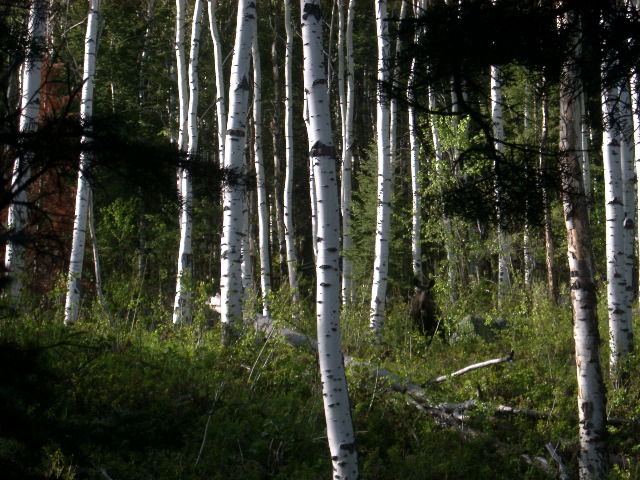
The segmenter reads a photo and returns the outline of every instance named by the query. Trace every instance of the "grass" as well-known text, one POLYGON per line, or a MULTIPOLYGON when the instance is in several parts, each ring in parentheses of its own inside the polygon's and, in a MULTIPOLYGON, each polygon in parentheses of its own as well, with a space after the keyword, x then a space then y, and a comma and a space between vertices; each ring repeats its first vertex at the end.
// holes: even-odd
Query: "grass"
MULTIPOLYGON (((51 300, 31 305, 20 315, 7 316, 0 326, 0 406, 3 412, 0 427, 0 470, 4 479, 58 478, 167 479, 231 478, 244 479, 329 479, 331 472, 315 353, 289 347, 276 337, 265 339, 248 329, 234 345, 223 347, 210 313, 200 307, 193 326, 175 329, 159 315, 160 307, 135 305, 136 315, 105 316, 99 308, 87 308, 82 322, 71 328, 62 327, 61 307, 51 300)), ((346 310, 343 319, 345 352, 391 371, 405 381, 423 384, 432 404, 478 399, 477 407, 466 412, 462 428, 449 428, 381 381, 373 380, 366 367, 350 367, 348 377, 362 478, 533 479, 550 478, 544 470, 526 460, 544 456, 553 470, 557 468, 544 446, 552 442, 570 470, 575 471, 577 441, 575 372, 569 307, 556 307, 543 300, 544 292, 516 293, 502 302, 500 312, 486 303, 483 312, 456 307, 442 313, 450 331, 459 317, 472 313, 508 319, 509 327, 490 342, 469 336, 453 344, 438 338, 431 342, 417 334, 408 322, 406 301, 398 297, 390 303, 384 343, 376 346, 368 340, 366 304, 346 310), (514 349, 515 361, 486 368, 434 385, 427 380, 476 362, 509 354, 514 349), (552 414, 542 419, 496 414, 496 407, 501 404, 552 414)), ((640 434, 637 424, 610 427, 611 452, 625 463, 613 468, 611 479, 639 478, 640 434)), ((610 416, 639 418, 638 379, 631 375, 626 388, 614 389, 608 377, 610 416)), ((291 310, 281 294, 273 307, 275 321, 312 335, 315 331, 313 312, 291 310)), ((638 371, 636 355, 630 359, 630 372, 638 371)), ((113 313, 128 308, 113 306, 113 313)))

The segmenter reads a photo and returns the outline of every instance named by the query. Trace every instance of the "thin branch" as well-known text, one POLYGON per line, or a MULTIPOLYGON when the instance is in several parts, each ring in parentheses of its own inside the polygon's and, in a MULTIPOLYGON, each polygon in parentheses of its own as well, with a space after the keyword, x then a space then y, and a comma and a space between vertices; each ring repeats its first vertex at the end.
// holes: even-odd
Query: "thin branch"
POLYGON ((453 377, 459 376, 467 373, 474 370, 488 366, 502 363, 512 361, 514 354, 513 349, 508 356, 489 360, 468 366, 462 369, 447 375, 444 375, 431 380, 429 383, 439 383, 453 377))

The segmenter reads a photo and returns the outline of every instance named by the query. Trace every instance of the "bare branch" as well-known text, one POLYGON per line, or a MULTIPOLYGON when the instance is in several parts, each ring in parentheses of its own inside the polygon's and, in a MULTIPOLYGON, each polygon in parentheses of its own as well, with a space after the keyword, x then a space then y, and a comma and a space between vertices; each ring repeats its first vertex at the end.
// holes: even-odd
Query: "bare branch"
POLYGON ((489 360, 468 366, 462 369, 447 375, 444 375, 431 380, 429 383, 439 383, 453 377, 462 375, 471 371, 488 366, 508 362, 512 360, 514 355, 513 349, 508 356, 489 360))

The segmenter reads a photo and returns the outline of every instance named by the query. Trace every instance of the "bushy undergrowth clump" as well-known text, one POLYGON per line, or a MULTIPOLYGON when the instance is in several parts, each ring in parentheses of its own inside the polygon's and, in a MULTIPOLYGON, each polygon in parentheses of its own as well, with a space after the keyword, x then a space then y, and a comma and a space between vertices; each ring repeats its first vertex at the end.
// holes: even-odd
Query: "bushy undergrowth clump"
MULTIPOLYGON (((3 412, 0 434, 0 471, 6 479, 57 478, 197 479, 330 478, 331 466, 327 445, 320 384, 315 353, 309 348, 292 348, 279 337, 245 327, 236 343, 223 347, 215 315, 204 307, 205 285, 196 301, 192 326, 172 327, 164 298, 149 302, 124 284, 111 290, 109 305, 86 305, 81 323, 63 328, 60 301, 55 295, 19 314, 7 314, 0 325, 0 407, 3 412)), ((343 310, 344 352, 357 360, 347 369, 362 478, 543 479, 550 474, 534 457, 545 457, 552 472, 558 470, 544 446, 551 442, 570 469, 576 468, 577 434, 575 372, 570 309, 546 302, 543 291, 515 292, 497 302, 468 300, 477 293, 469 290, 454 308, 442 308, 443 335, 430 340, 420 335, 409 320, 407 298, 390 298, 383 342, 375 345, 368 332, 368 301, 359 301, 343 310), (474 313, 488 321, 504 318, 508 326, 488 340, 468 333, 454 342, 448 341, 459 320, 474 313), (373 372, 376 366, 397 375, 397 385, 412 382, 422 387, 428 402, 419 403, 373 372), (430 380, 471 364, 508 355, 513 350, 512 361, 480 369, 434 384, 430 380), (457 426, 441 420, 432 408, 444 403, 462 403, 474 399, 475 407, 457 412, 457 426), (536 412, 540 415, 498 413, 499 405, 536 412)), ((640 437, 636 423, 609 426, 612 453, 619 462, 611 476, 617 479, 637 478, 640 437)), ((275 324, 315 337, 315 315, 309 308, 291 306, 288 294, 273 294, 271 305, 275 324)), ((631 373, 624 388, 615 388, 608 377, 610 415, 629 419, 639 417, 638 380, 631 373)), ((638 358, 630 358, 629 372, 638 371, 638 358)), ((308 298, 301 305, 314 305, 308 298)))

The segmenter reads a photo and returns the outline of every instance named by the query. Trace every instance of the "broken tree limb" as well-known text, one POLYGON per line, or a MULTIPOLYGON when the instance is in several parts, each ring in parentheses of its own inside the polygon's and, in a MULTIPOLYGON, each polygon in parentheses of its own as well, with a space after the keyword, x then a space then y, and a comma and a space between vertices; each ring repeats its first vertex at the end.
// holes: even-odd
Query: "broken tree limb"
POLYGON ((459 376, 467 373, 474 370, 482 368, 487 366, 494 365, 511 361, 515 355, 513 349, 508 356, 489 360, 468 366, 464 368, 450 374, 441 376, 431 380, 429 383, 439 383, 453 377, 459 376))
POLYGON ((558 463, 558 467, 560 472, 559 476, 560 480, 569 480, 570 476, 567 471, 565 466, 561 458, 556 451, 552 443, 550 442, 545 445, 546 449, 547 449, 554 460, 558 463))

